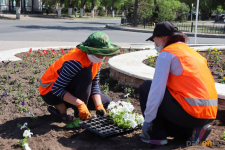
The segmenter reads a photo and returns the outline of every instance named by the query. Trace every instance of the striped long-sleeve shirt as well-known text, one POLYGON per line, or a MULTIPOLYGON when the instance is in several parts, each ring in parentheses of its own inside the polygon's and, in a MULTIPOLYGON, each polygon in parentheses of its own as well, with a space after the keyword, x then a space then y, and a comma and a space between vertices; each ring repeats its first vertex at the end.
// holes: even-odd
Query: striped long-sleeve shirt
MULTIPOLYGON (((65 89, 67 86, 78 73, 83 69, 80 63, 80 62, 72 60, 73 61, 66 61, 63 65, 60 73, 59 76, 55 82, 52 88, 52 93, 62 99, 63 99, 64 96, 68 91, 65 89)), ((100 71, 98 71, 97 75, 95 77, 92 81, 92 84, 91 95, 100 94, 100 91, 98 83, 99 79, 99 75, 100 71)))

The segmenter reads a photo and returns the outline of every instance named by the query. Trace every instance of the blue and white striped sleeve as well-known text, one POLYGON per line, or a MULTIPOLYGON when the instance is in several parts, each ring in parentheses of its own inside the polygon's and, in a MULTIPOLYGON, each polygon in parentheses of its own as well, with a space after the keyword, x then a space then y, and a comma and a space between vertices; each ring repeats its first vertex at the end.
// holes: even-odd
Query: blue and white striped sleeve
POLYGON ((97 74, 93 80, 92 82, 91 95, 93 95, 100 94, 100 90, 98 82, 99 82, 99 80, 100 68, 97 74))
POLYGON ((75 76, 83 69, 80 63, 81 62, 76 61, 72 60, 74 61, 68 61, 64 62, 63 67, 62 65, 62 69, 59 75, 59 76, 55 82, 52 88, 52 93, 58 97, 62 99, 63 99, 63 98, 65 94, 66 93, 67 93, 66 87, 71 81, 74 77, 75 76))

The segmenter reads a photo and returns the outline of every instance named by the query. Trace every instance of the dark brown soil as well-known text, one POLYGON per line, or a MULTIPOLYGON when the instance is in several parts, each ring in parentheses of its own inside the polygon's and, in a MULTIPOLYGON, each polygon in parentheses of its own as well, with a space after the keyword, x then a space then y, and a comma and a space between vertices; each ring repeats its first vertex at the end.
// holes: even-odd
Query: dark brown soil
MULTIPOLYGON (((225 76, 225 51, 221 51, 220 59, 218 63, 219 64, 216 64, 214 59, 212 57, 211 60, 207 51, 202 51, 198 53, 205 56, 202 56, 206 58, 208 63, 208 67, 210 70, 212 74, 215 81, 216 82, 221 83, 221 79, 225 76), (222 73, 221 71, 222 68, 222 73)), ((145 59, 143 62, 144 64, 149 65, 150 65, 149 63, 149 59, 145 59)), ((153 66, 151 67, 155 67, 155 63, 156 63, 157 57, 154 57, 154 61, 155 60, 153 63, 153 66)))
MULTIPOLYGON (((39 80, 41 76, 49 66, 50 62, 54 62, 57 58, 51 58, 51 55, 48 55, 41 60, 39 54, 36 51, 32 56, 27 58, 26 53, 22 53, 15 55, 23 59, 22 61, 18 61, 19 66, 14 68, 16 62, 9 62, 0 63, 0 95, 6 93, 7 95, 0 99, 0 149, 6 150, 21 149, 17 144, 17 140, 23 140, 23 130, 20 130, 17 126, 18 123, 23 124, 27 121, 29 129, 34 133, 32 137, 28 139, 29 146, 34 150, 51 150, 88 149, 105 149, 109 150, 114 149, 128 150, 135 149, 141 150, 142 149, 150 149, 150 148, 167 150, 176 149, 210 149, 209 147, 197 146, 186 147, 186 142, 179 140, 173 140, 173 138, 168 137, 169 145, 157 147, 151 147, 151 145, 144 143, 140 140, 139 135, 141 133, 141 129, 123 134, 115 135, 110 137, 104 138, 84 129, 75 130, 71 129, 66 129, 64 123, 60 122, 47 111, 47 106, 39 97, 38 88, 39 80), (27 109, 20 113, 18 108, 21 104, 18 91, 20 89, 25 96, 22 99, 27 107, 27 109), (29 112, 33 113, 39 119, 33 120, 25 115, 29 112), (17 82, 21 82, 22 86, 18 89, 16 85, 17 82), (20 70, 15 74, 10 74, 14 71, 20 70), (36 63, 29 63, 35 59, 36 63), (3 79, 5 74, 8 79, 3 79), (37 66, 37 60, 41 61, 37 66), (9 80, 8 76, 12 77, 9 80), (32 77, 36 78, 33 81, 32 77)), ((107 65, 102 66, 100 81, 100 88, 102 89, 105 82, 109 83, 109 90, 107 94, 109 95, 112 101, 125 100, 124 96, 125 94, 120 86, 115 87, 117 82, 109 77, 109 69, 107 63, 104 63, 107 65)), ((225 100, 219 100, 219 109, 217 119, 212 124, 214 129, 206 140, 220 140, 224 130, 225 130, 225 100)), ((135 95, 129 99, 135 107, 135 112, 141 113, 138 98, 138 94, 135 95)), ((69 109, 68 113, 72 115, 72 110, 69 109)), ((224 149, 214 146, 213 149, 224 149)), ((94 115, 96 111, 91 111, 92 115, 94 115)), ((135 93, 138 93, 137 88, 135 93)))

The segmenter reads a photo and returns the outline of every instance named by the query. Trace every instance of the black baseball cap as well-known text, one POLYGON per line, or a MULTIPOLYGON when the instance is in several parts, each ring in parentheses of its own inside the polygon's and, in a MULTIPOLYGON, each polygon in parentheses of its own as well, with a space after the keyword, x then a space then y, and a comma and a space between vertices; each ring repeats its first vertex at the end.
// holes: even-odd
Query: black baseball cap
POLYGON ((158 23, 154 29, 153 34, 151 37, 146 40, 146 41, 151 40, 149 41, 153 41, 153 38, 156 37, 169 36, 173 34, 174 32, 178 31, 178 29, 176 25, 172 23, 167 21, 163 21, 163 22, 158 23))

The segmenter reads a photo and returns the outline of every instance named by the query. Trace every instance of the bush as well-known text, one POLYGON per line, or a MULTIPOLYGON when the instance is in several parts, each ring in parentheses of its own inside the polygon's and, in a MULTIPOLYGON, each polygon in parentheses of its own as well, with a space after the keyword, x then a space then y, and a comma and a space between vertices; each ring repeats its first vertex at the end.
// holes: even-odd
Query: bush
POLYGON ((105 16, 106 14, 104 10, 103 11, 103 7, 99 7, 98 10, 98 15, 101 16, 105 16))

